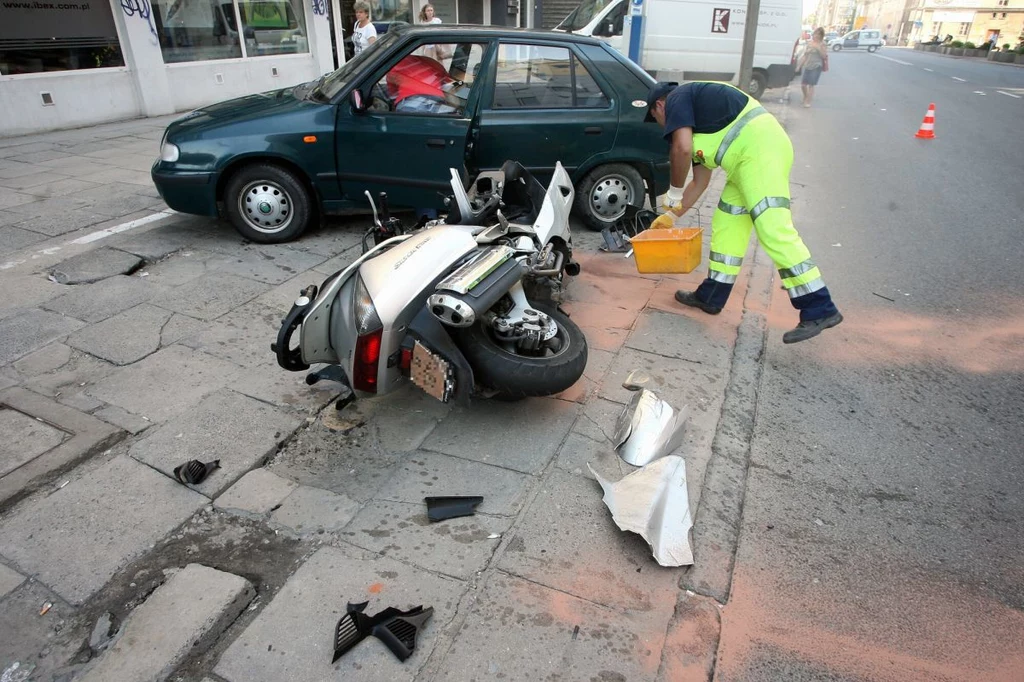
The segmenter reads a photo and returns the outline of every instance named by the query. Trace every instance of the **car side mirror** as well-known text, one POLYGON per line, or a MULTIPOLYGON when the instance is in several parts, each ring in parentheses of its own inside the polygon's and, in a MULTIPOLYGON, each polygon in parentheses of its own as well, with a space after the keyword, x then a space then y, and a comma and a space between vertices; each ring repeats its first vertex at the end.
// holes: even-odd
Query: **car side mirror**
POLYGON ((615 27, 614 22, 609 20, 600 25, 600 31, 599 35, 605 37, 611 37, 615 35, 615 27))
POLYGON ((360 113, 364 112, 366 108, 366 104, 360 90, 357 89, 352 91, 351 96, 351 103, 354 111, 360 113))

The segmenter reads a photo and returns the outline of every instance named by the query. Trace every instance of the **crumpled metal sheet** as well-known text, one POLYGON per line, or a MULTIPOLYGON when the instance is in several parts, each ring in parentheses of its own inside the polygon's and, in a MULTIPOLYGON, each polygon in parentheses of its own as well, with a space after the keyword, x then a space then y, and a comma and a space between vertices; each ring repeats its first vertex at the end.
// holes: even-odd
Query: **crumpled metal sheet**
POLYGON ((629 404, 625 407, 619 417, 613 439, 620 457, 629 464, 641 467, 674 451, 682 442, 684 426, 689 410, 685 407, 677 412, 666 402, 657 397, 652 391, 644 389, 635 393, 629 404))
POLYGON ((613 520, 620 529, 640 534, 652 548, 655 560, 662 566, 675 567, 693 564, 693 556, 689 541, 689 532, 692 522, 689 506, 684 460, 677 456, 666 456, 632 473, 613 483, 605 480, 587 464, 604 491, 603 501, 612 513, 613 520))

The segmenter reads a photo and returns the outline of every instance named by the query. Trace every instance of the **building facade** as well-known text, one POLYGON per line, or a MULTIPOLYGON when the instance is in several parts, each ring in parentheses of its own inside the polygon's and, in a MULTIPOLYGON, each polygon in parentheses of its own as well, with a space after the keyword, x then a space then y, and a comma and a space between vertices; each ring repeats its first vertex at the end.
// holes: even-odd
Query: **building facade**
MULTIPOLYGON (((354 22, 353 0, 0 0, 0 137, 4 137, 134 118, 182 112, 234 97, 287 87, 319 77, 345 61, 345 43, 354 22)), ((529 17, 521 15, 519 0, 440 0, 434 3, 439 17, 446 22, 512 25, 530 25, 529 17)), ((370 0, 373 22, 414 21, 425 0, 370 0)))
POLYGON ((912 27, 911 40, 927 41, 936 36, 943 38, 951 34, 954 40, 969 41, 977 45, 989 42, 1001 48, 1006 44, 1013 48, 1024 41, 1024 0, 922 0, 911 12, 912 27))

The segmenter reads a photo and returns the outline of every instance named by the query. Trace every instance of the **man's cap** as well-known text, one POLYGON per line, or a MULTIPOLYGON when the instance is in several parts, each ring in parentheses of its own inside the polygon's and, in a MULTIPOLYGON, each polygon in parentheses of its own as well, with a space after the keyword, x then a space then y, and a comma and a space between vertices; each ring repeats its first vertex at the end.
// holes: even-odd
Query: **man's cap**
POLYGON ((647 97, 647 113, 644 120, 646 122, 654 122, 655 120, 651 113, 651 109, 657 101, 665 97, 670 93, 678 86, 678 82, 658 82, 651 88, 647 97))

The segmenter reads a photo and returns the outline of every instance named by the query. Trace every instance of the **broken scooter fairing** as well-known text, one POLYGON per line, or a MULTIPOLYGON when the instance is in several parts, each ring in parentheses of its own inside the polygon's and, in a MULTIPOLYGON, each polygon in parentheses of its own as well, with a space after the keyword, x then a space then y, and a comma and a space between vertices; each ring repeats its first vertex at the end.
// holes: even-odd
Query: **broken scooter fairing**
POLYGON ((372 635, 381 640, 399 660, 404 662, 414 652, 417 633, 432 615, 434 608, 418 606, 406 611, 402 611, 394 607, 390 607, 372 616, 368 616, 363 612, 369 602, 354 604, 348 603, 345 615, 339 620, 335 630, 333 663, 367 637, 372 635))
POLYGON ((651 390, 642 389, 637 392, 620 414, 614 435, 613 441, 621 458, 630 465, 642 467, 672 452, 681 444, 683 436, 683 427, 688 414, 687 407, 677 411, 670 405, 656 396, 651 390))
POLYGON ((662 566, 673 567, 692 565, 693 557, 688 536, 692 523, 689 505, 684 460, 677 456, 668 456, 657 460, 615 482, 605 480, 587 465, 604 491, 603 501, 612 513, 613 520, 620 529, 640 534, 651 546, 655 560, 662 566))

